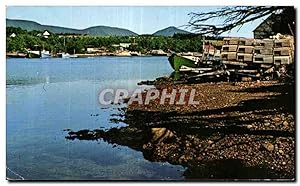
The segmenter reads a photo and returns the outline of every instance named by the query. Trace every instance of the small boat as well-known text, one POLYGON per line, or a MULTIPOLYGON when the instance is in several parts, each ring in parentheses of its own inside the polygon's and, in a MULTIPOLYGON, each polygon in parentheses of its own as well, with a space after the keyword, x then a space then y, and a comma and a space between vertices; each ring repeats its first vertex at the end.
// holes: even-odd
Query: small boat
POLYGON ((8 53, 5 55, 9 58, 23 58, 27 57, 27 54, 23 53, 19 53, 15 52, 17 53, 8 53))
POLYGON ((212 57, 207 57, 203 58, 203 56, 183 56, 175 54, 172 54, 168 59, 174 71, 173 75, 175 80, 179 80, 183 74, 188 75, 188 79, 198 78, 206 76, 218 76, 218 77, 226 73, 227 72, 223 70, 224 66, 222 62, 216 58, 212 57))
POLYGON ((134 51, 129 53, 131 54, 129 55, 134 56, 141 56, 141 53, 140 52, 136 52, 134 51))
POLYGON ((62 53, 61 56, 62 54, 62 58, 77 58, 78 56, 74 54, 72 55, 71 55, 68 53, 62 53))
POLYGON ((196 68, 198 63, 199 62, 201 58, 193 56, 180 56, 176 54, 172 54, 168 59, 170 64, 175 71, 175 72, 179 72, 181 67, 183 66, 192 68, 196 68))
POLYGON ((27 57, 30 58, 40 58, 41 56, 40 51, 36 50, 36 51, 29 50, 28 52, 27 50, 27 57))
POLYGON ((48 58, 53 57, 51 56, 49 51, 42 50, 41 53, 41 58, 48 58))

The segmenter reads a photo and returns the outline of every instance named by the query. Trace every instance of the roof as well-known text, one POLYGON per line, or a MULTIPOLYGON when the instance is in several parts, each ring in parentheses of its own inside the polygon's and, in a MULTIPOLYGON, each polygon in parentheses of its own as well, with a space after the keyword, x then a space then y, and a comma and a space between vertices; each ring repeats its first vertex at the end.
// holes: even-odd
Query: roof
POLYGON ((45 36, 49 36, 51 34, 47 31, 48 30, 44 31, 43 35, 45 36))
POLYGON ((274 14, 272 14, 269 16, 258 25, 253 31, 254 32, 258 29, 269 20, 274 17, 274 14), (272 16, 272 17, 271 18, 271 16, 272 16))
POLYGON ((273 26, 275 24, 283 24, 281 23, 285 18, 283 17, 287 15, 286 14, 288 10, 284 10, 286 11, 277 12, 273 13, 270 15, 257 26, 253 31, 253 32, 260 28, 261 26, 265 24, 269 24, 271 27, 271 25, 273 26))

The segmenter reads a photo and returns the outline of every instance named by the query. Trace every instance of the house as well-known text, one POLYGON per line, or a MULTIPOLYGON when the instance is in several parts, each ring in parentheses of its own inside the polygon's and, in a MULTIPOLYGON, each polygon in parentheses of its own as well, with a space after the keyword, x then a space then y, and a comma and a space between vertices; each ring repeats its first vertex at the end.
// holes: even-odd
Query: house
POLYGON ((91 47, 87 47, 86 49, 87 53, 101 53, 106 52, 106 48, 105 47, 97 48, 91 47))
POLYGON ((48 38, 50 35, 50 34, 46 29, 46 32, 45 30, 43 34, 42 34, 44 38, 48 38))
POLYGON ((273 36, 277 34, 277 33, 290 35, 294 35, 295 31, 295 10, 293 9, 287 9, 287 10, 280 12, 274 13, 272 14, 253 30, 255 40, 256 39, 268 38, 271 36, 273 36))
POLYGON ((120 43, 120 45, 119 43, 120 47, 125 48, 129 48, 131 44, 132 43, 120 43))
POLYGON ((117 44, 112 44, 113 47, 118 48, 122 51, 130 47, 131 45, 131 43, 121 43, 117 44))
POLYGON ((13 38, 17 36, 15 35, 17 34, 13 33, 8 37, 12 37, 13 38))

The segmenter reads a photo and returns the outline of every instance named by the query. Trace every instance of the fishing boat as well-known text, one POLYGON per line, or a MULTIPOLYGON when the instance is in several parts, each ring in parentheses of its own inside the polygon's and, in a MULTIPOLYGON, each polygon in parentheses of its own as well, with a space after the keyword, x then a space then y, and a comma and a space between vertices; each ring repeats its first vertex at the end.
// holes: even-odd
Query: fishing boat
POLYGON ((175 72, 179 72, 181 68, 181 67, 185 67, 196 68, 198 63, 199 63, 201 59, 200 57, 192 56, 181 56, 176 54, 172 54, 168 59, 169 62, 171 66, 175 71, 175 72))
MULTIPOLYGON (((75 53, 75 49, 73 49, 73 54, 72 55, 68 53, 67 52, 63 52, 61 55, 62 58, 77 58, 78 57, 75 53)), ((65 51, 66 51, 66 41, 64 36, 64 43, 65 51)))

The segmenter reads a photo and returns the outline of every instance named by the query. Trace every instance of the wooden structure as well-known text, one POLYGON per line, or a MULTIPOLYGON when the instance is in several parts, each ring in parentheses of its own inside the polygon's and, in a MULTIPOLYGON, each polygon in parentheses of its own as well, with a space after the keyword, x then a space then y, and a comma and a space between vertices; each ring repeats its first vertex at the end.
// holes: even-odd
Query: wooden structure
POLYGON ((274 69, 293 63, 294 57, 294 43, 293 37, 280 37, 282 38, 264 39, 258 39, 236 38, 224 38, 224 44, 221 51, 221 58, 223 62, 226 66, 229 72, 233 73, 237 73, 242 76, 258 77, 262 75, 274 72, 273 67, 274 69))

